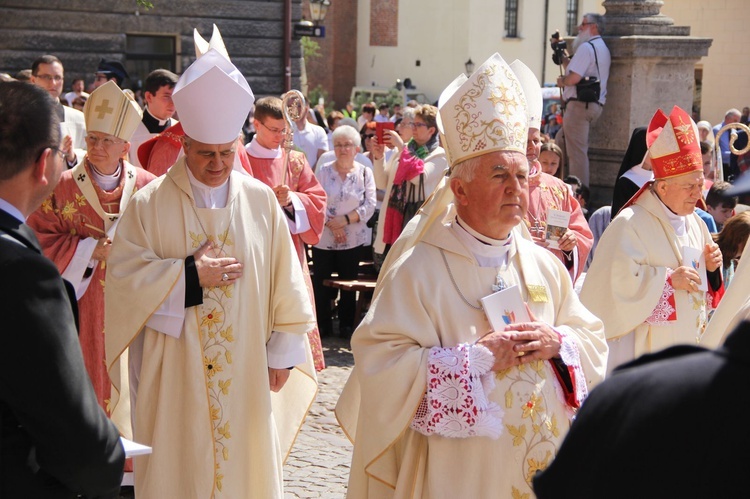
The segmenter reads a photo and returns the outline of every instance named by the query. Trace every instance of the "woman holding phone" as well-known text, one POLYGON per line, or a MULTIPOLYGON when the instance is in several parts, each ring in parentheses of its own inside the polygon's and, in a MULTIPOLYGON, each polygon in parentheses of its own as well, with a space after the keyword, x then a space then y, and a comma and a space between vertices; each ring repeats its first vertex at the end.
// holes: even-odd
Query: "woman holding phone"
POLYGON ((403 226, 408 222, 404 215, 404 202, 408 194, 409 184, 418 189, 421 181, 424 187, 425 198, 429 196, 436 187, 448 166, 444 149, 439 146, 436 121, 437 107, 429 105, 423 105, 416 108, 413 120, 411 123, 412 137, 406 144, 399 134, 392 130, 384 130, 382 144, 375 138, 370 144, 375 182, 378 189, 385 189, 385 199, 380 211, 374 247, 374 252, 384 256, 401 233, 403 226), (385 157, 385 145, 396 150, 387 161, 385 157))

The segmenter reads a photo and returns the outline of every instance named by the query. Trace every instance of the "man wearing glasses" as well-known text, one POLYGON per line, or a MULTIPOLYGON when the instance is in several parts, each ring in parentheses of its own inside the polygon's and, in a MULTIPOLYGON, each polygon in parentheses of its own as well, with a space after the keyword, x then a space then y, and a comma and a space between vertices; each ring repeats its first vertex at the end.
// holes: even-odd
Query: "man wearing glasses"
POLYGON ((87 101, 84 111, 88 133, 85 138, 89 149, 77 165, 63 173, 55 190, 29 218, 28 223, 35 231, 45 255, 53 261, 63 277, 74 286, 80 314, 80 328, 79 337, 86 367, 100 405, 120 428, 128 429, 125 435, 129 435, 130 421, 129 409, 109 414, 111 384, 105 363, 104 314, 104 293, 106 264, 118 222, 133 194, 155 178, 152 174, 123 160, 129 151, 131 136, 141 119, 141 112, 137 105, 124 94, 113 81, 96 89, 87 101))
POLYGON ((85 139, 86 131, 85 121, 83 113, 71 107, 64 106, 60 101, 64 83, 64 69, 62 63, 55 55, 44 55, 35 60, 32 65, 31 83, 46 90, 58 104, 55 110, 59 119, 63 136, 61 147, 68 168, 72 168, 85 153, 86 147, 85 139))
POLYGON ((609 51, 601 36, 604 31, 604 16, 592 12, 584 15, 581 23, 578 27, 578 34, 573 44, 574 56, 570 58, 564 55, 561 62, 566 74, 557 78, 557 86, 563 88, 563 99, 565 103, 565 112, 561 134, 564 139, 558 141, 565 149, 568 159, 568 173, 581 179, 584 185, 589 185, 589 165, 588 152, 590 127, 601 115, 607 94, 607 84, 611 60, 609 51), (598 98, 594 101, 588 101, 578 94, 577 84, 583 79, 589 77, 595 78, 599 81, 600 91, 598 98))
MULTIPOLYGON (((318 243, 324 228, 326 201, 326 194, 307 161, 304 153, 291 150, 288 165, 285 164, 285 153, 281 145, 287 132, 282 110, 282 99, 271 96, 256 100, 253 125, 257 133, 246 147, 252 169, 252 175, 273 189, 279 204, 283 209, 299 261, 301 265, 311 302, 314 303, 313 289, 306 258, 305 245, 314 245, 318 243)), ((316 370, 322 370, 325 366, 319 332, 317 328, 307 333, 315 363, 316 370)), ((306 128, 321 128, 308 123, 306 128)))

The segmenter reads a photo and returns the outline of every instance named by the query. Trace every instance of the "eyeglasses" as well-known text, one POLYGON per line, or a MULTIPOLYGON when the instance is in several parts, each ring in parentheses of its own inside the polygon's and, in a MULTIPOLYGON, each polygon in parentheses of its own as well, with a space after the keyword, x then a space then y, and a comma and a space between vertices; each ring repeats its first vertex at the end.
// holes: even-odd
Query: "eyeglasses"
POLYGON ((344 144, 334 144, 334 148, 343 149, 351 149, 355 147, 357 147, 352 143, 348 143, 344 144))
POLYGON ((366 139, 365 140, 371 139, 377 135, 375 134, 365 134, 362 136, 366 139))
POLYGON ((262 122, 259 121, 260 124, 270 132, 274 134, 284 134, 288 131, 287 130, 286 128, 282 129, 280 129, 269 127, 262 122))
POLYGON ((413 122, 408 125, 409 126, 412 128, 424 127, 427 128, 430 126, 426 124, 421 122, 413 122))
POLYGON ((48 83, 52 81, 56 82, 54 83, 59 83, 63 81, 63 76, 58 75, 38 74, 39 75, 34 75, 35 77, 40 79, 48 83))
POLYGON ((65 152, 60 149, 56 147, 52 146, 46 146, 42 148, 37 156, 37 161, 40 159, 45 150, 50 149, 60 156, 61 160, 65 158, 65 152))
POLYGON ((124 141, 114 140, 106 137, 102 138, 91 135, 86 135, 85 139, 87 143, 90 147, 95 147, 101 142, 102 146, 106 148, 112 147, 112 146, 124 143, 124 141))

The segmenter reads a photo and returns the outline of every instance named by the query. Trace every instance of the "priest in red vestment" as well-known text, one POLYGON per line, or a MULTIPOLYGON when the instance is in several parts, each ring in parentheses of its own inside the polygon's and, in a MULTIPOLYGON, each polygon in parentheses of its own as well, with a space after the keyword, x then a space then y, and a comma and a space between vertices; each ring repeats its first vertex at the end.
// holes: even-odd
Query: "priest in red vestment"
POLYGON ((515 60, 510 66, 521 84, 526 99, 528 123, 527 158, 529 163, 529 203, 525 222, 535 243, 548 249, 562 261, 568 270, 573 282, 579 277, 593 245, 593 235, 578 202, 574 197, 566 184, 558 178, 543 172, 538 159, 541 151, 541 137, 540 132, 543 103, 540 84, 531 70, 519 60, 515 60), (558 211, 569 214, 567 228, 558 240, 553 242, 549 237, 547 226, 558 211))
POLYGON ((105 363, 104 338, 104 298, 106 262, 118 222, 133 194, 155 178, 152 174, 125 161, 130 147, 129 141, 142 117, 139 107, 120 90, 114 80, 96 89, 90 96, 84 109, 87 133, 87 153, 73 169, 64 172, 55 190, 29 218, 28 223, 35 231, 46 256, 53 260, 65 279, 75 286, 80 316, 79 337, 86 367, 101 406, 127 435, 130 425, 129 414, 110 414, 111 383, 105 363))
MULTIPOLYGON (((315 303, 312 285, 305 252, 305 244, 313 245, 318 243, 324 228, 326 200, 326 194, 308 163, 304 154, 297 151, 290 151, 289 163, 285 172, 285 152, 280 146, 287 124, 284 119, 282 109, 282 101, 277 97, 265 97, 256 101, 254 124, 257 133, 246 147, 249 158, 253 176, 273 189, 287 217, 287 221, 303 272, 310 296, 311 302, 315 303)), ((308 333, 316 370, 321 371, 325 366, 319 332, 317 328, 308 333)))

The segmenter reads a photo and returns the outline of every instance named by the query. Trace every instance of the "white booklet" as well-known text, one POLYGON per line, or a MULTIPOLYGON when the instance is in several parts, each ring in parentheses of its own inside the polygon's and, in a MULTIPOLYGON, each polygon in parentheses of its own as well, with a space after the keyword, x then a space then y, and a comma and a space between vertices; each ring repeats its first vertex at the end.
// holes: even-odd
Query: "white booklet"
POLYGON ((706 292, 708 291, 707 274, 706 268, 705 255, 702 250, 701 250, 687 246, 682 247, 683 260, 682 265, 692 267, 698 272, 700 279, 700 283, 698 287, 699 290, 706 292))
POLYGON ((549 209, 547 213, 546 239, 550 248, 555 249, 559 249, 558 241, 563 235, 567 231, 571 214, 568 212, 559 210, 549 209))
POLYGON ((132 441, 121 436, 120 439, 122 444, 125 451, 125 456, 130 457, 142 455, 151 454, 153 450, 152 447, 148 446, 132 441))
POLYGON ((515 285, 481 298, 481 302, 486 315, 494 331, 503 331, 506 325, 525 322, 530 322, 530 317, 523 301, 519 287, 515 285))

